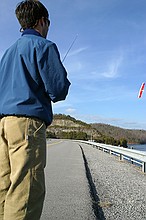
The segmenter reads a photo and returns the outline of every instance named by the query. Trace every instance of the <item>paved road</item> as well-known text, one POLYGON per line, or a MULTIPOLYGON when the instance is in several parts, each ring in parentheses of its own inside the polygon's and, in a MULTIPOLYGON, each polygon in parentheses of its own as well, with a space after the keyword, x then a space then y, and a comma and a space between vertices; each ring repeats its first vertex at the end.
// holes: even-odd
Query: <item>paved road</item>
POLYGON ((70 141, 62 141, 57 140, 53 141, 48 141, 47 154, 46 180, 47 192, 43 211, 42 215, 41 220, 84 220, 89 219, 87 220, 92 220, 97 219, 94 217, 94 213, 92 209, 92 203, 89 190, 88 182, 85 171, 84 162, 81 150, 78 144, 70 141))

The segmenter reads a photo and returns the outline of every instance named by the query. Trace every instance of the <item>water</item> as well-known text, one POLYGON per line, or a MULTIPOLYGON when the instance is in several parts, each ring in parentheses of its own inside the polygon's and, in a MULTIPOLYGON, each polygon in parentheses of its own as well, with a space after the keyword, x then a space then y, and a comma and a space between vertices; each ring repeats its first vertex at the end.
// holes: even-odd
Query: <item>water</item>
POLYGON ((138 150, 146 152, 146 144, 131 144, 133 145, 128 145, 129 148, 131 148, 131 147, 136 150, 138 150))

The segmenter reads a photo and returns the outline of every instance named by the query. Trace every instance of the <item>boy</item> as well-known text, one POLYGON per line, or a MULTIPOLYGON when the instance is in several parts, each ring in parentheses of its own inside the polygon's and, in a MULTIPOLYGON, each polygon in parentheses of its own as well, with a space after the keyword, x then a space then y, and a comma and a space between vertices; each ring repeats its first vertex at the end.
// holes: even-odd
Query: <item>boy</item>
POLYGON ((46 136, 45 138, 46 127, 52 122, 52 111, 51 102, 57 102, 66 98, 70 84, 67 78, 67 73, 60 60, 58 49, 54 43, 46 39, 50 23, 48 11, 40 1, 30 0, 19 2, 15 12, 18 20, 21 26, 22 35, 5 53, 0 63, 0 151, 0 220, 39 220, 40 218, 43 206, 45 191, 44 168, 46 164, 46 136))

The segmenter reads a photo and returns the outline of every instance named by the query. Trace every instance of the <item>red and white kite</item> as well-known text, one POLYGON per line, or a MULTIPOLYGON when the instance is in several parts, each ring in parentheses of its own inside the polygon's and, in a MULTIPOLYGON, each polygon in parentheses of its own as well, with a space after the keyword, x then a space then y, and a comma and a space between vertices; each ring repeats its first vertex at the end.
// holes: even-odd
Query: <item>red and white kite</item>
POLYGON ((138 98, 141 98, 144 90, 145 84, 146 83, 142 83, 142 84, 139 91, 138 98))

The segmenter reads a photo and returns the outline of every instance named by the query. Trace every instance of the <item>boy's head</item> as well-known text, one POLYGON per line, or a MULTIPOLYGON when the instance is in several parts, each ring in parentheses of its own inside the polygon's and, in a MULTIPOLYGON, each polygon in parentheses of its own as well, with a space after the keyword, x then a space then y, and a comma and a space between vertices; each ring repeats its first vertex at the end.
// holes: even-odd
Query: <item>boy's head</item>
POLYGON ((17 6, 15 11, 16 15, 16 16, 21 26, 21 29, 24 30, 30 28, 35 28, 38 24, 39 20, 43 18, 43 20, 49 27, 50 22, 48 18, 49 16, 48 10, 45 7, 42 3, 37 0, 27 0, 20 2, 17 6))

